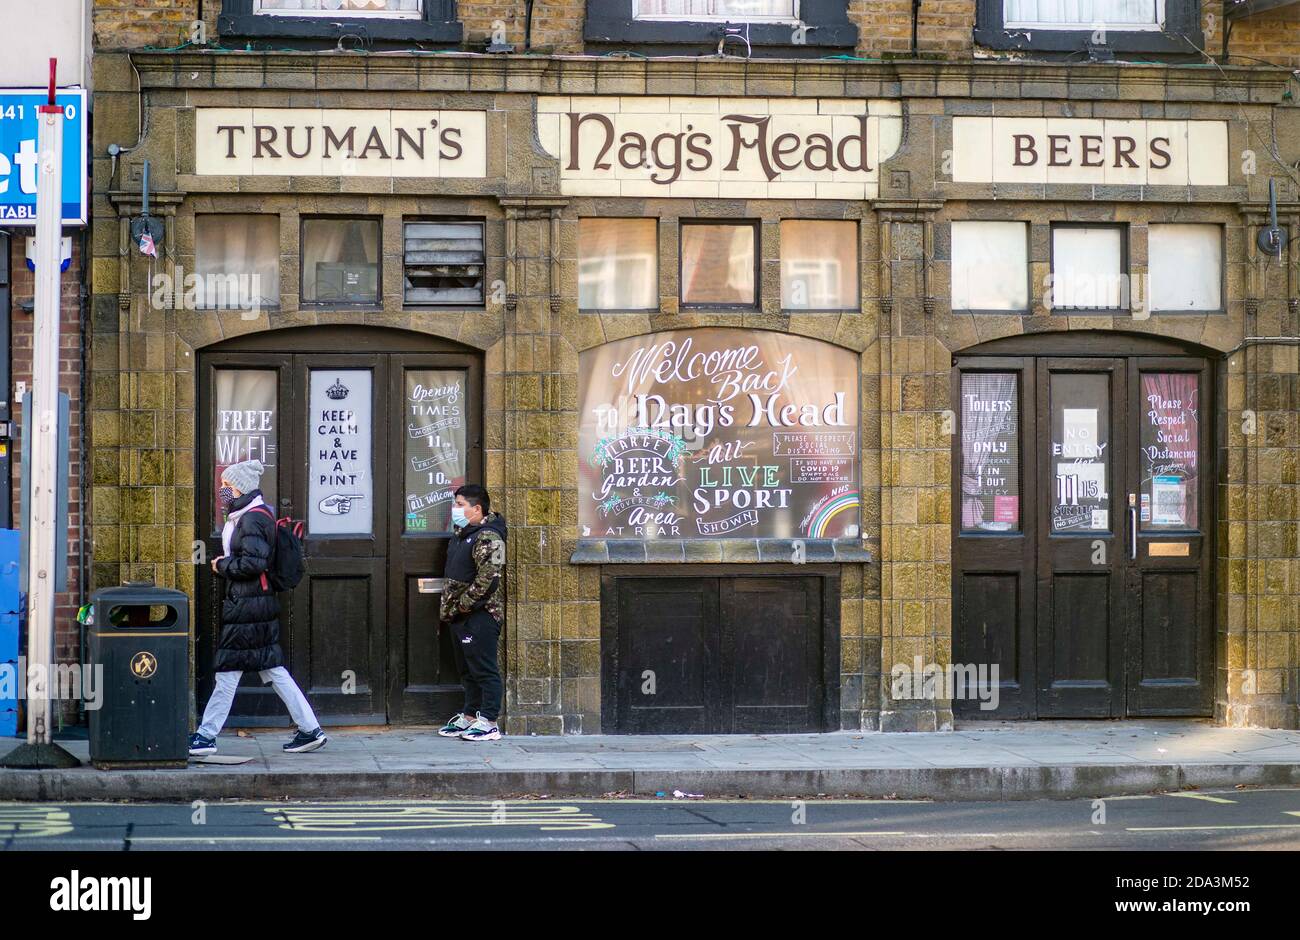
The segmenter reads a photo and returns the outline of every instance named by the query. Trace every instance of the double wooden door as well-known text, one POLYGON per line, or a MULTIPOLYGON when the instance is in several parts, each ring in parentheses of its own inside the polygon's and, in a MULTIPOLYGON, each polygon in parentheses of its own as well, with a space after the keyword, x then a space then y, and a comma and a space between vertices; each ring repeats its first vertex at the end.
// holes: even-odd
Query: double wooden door
MULTIPOLYGON (((437 629, 438 594, 419 592, 419 579, 443 575, 453 489, 468 479, 481 480, 481 373, 477 358, 464 353, 364 351, 367 341, 356 338, 357 352, 213 352, 200 356, 198 413, 206 423, 199 435, 196 511, 208 559, 221 553, 221 520, 215 497, 222 469, 231 463, 256 457, 267 467, 262 479, 263 496, 278 514, 305 521, 306 576, 293 593, 281 594, 281 638, 288 666, 323 721, 330 724, 422 723, 441 720, 460 708, 460 687, 448 636, 437 629)), ((220 628, 221 585, 205 565, 197 568, 197 671, 200 708, 210 692, 212 658, 220 628)), ((286 714, 273 689, 246 675, 232 709, 232 724, 259 724, 286 714)))
POLYGON ((958 358, 953 381, 959 407, 954 457, 954 664, 998 666, 998 707, 990 712, 975 695, 953 702, 956 713, 970 717, 1095 717, 1209 715, 1212 705, 1212 403, 1211 373, 1205 359, 1166 356, 976 357, 958 358))

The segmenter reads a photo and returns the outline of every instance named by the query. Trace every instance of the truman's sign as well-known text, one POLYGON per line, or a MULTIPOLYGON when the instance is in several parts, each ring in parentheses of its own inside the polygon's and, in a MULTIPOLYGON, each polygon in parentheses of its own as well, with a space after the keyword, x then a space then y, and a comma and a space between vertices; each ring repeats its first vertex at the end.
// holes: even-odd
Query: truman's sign
POLYGON ((201 175, 258 175, 474 178, 486 176, 486 117, 483 111, 202 108, 196 110, 196 174, 201 175))
POLYGON ((691 197, 864 199, 878 196, 881 162, 897 152, 902 130, 901 102, 884 100, 684 97, 574 97, 543 97, 538 100, 538 135, 543 147, 560 161, 561 192, 568 195, 691 197))
POLYGON ((962 183, 1105 184, 1188 186, 1228 186, 1228 138, 1226 121, 968 117, 953 118, 953 182, 962 183))

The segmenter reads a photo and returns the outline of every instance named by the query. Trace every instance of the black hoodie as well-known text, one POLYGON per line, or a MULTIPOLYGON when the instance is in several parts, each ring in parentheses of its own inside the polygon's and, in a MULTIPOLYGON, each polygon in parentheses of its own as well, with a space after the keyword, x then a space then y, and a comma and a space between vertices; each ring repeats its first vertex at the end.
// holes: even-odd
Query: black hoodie
POLYGON ((481 523, 457 529, 449 542, 444 575, 446 579, 441 605, 441 620, 448 622, 460 619, 477 610, 487 610, 500 625, 504 618, 504 599, 502 585, 504 570, 504 551, 507 534, 506 520, 498 513, 490 512, 481 523))

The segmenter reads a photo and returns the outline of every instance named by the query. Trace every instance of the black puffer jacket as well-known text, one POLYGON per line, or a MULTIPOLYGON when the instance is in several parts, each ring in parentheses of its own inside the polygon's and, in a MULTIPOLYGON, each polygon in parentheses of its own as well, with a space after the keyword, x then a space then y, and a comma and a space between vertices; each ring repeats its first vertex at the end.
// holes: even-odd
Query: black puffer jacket
MULTIPOLYGON (((262 575, 267 571, 275 539, 275 523, 268 511, 258 508, 245 511, 238 519, 231 540, 230 554, 217 561, 217 574, 229 582, 222 608, 222 628, 215 661, 215 671, 260 671, 284 665, 283 653, 279 644, 279 605, 274 592, 263 584, 262 575)), ((244 509, 261 493, 256 490, 240 496, 231 506, 232 513, 244 509)))

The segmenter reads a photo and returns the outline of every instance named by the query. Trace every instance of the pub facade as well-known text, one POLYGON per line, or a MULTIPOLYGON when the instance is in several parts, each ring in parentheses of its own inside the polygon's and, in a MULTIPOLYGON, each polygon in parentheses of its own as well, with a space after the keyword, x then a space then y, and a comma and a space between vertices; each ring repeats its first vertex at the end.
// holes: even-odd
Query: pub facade
MULTIPOLYGON (((719 17, 667 3, 568 3, 550 50, 481 51, 449 2, 391 4, 370 49, 335 40, 322 19, 226 0, 209 43, 162 51, 106 49, 110 24, 97 25, 88 473, 94 585, 145 577, 192 594, 196 703, 209 693, 218 597, 204 559, 220 551, 217 480, 232 461, 261 459, 266 500, 306 524, 307 576, 283 607, 289 667, 327 724, 433 724, 459 710, 457 674, 429 580, 442 575, 455 486, 481 480, 510 525, 502 654, 508 733, 775 732, 950 729, 955 719, 1210 717, 1222 724, 1296 728, 1300 616, 1297 339, 1300 129, 1284 69, 1168 54, 1169 61, 1088 61, 1054 47, 1018 60, 972 54, 1025 42, 997 7, 999 30, 966 26, 964 51, 879 58, 858 4, 776 3, 737 44, 719 17), (156 258, 140 253, 130 224, 143 214, 146 160, 149 212, 164 224, 156 258), (434 47, 437 55, 402 41, 398 13, 434 47)), ((282 720, 271 689, 247 682, 231 720, 253 726, 282 720)), ((1171 14, 1159 36, 1206 34, 1171 14)))

